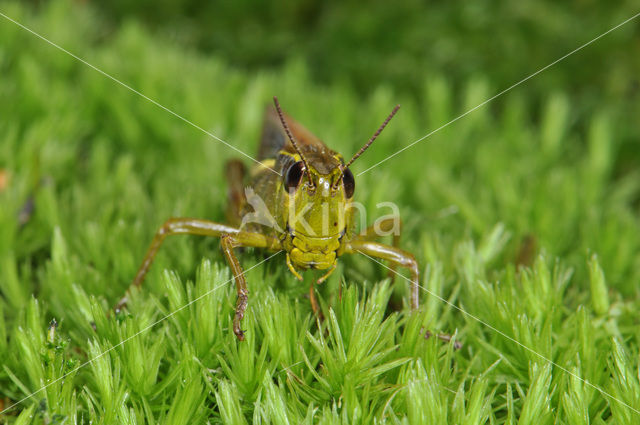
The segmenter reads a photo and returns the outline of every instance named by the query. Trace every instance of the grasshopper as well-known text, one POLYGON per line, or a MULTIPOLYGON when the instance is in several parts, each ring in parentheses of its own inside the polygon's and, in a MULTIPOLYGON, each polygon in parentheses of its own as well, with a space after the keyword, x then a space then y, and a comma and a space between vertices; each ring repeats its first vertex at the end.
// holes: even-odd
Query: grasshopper
MULTIPOLYGON (((163 241, 168 235, 186 234, 219 237, 224 255, 233 274, 237 292, 236 308, 233 323, 233 331, 239 340, 244 340, 244 331, 240 328, 248 302, 248 290, 243 270, 234 252, 234 248, 245 247, 262 248, 271 251, 285 251, 287 268, 301 281, 301 270, 314 269, 327 271, 314 283, 320 284, 336 269, 338 257, 344 254, 361 253, 388 261, 392 268, 403 267, 409 270, 411 278, 411 307, 416 310, 419 306, 418 265, 413 255, 398 248, 398 235, 394 235, 392 246, 376 242, 377 233, 372 225, 360 234, 354 234, 353 211, 351 207, 355 186, 354 176, 349 167, 374 141, 399 109, 397 105, 376 132, 360 150, 346 163, 340 154, 328 148, 324 143, 295 121, 282 112, 278 100, 274 97, 275 108, 271 107, 266 111, 258 156, 259 164, 251 171, 248 181, 250 191, 245 189, 246 170, 241 161, 233 160, 226 164, 226 176, 229 181, 229 207, 227 212, 229 225, 202 219, 188 218, 170 218, 158 230, 135 277, 130 289, 141 285, 163 241), (264 201, 268 218, 256 217, 247 193, 264 201)), ((308 290, 313 313, 320 314, 313 281, 308 290)), ((391 226, 392 220, 379 222, 379 229, 391 226)), ((127 303, 126 294, 116 307, 117 311, 127 303)))

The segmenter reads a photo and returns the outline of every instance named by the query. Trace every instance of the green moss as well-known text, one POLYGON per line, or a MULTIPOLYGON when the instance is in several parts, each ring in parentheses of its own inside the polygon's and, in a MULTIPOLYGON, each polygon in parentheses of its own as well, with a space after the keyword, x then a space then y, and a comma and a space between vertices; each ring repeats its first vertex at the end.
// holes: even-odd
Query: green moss
MULTIPOLYGON (((357 178, 356 198, 373 214, 379 201, 396 201, 405 224, 402 246, 415 254, 421 265, 422 307, 417 313, 388 305, 407 305, 409 291, 404 279, 385 280, 386 270, 363 256, 342 259, 336 273, 318 289, 326 321, 317 323, 305 295, 308 290, 287 271, 282 254, 268 260, 253 249, 240 254, 251 292, 244 326, 248 340, 239 344, 231 330, 236 291, 216 241, 184 236, 166 241, 141 291, 133 293, 127 314, 109 314, 110 308, 127 288, 155 231, 169 216, 192 216, 224 221, 226 186, 221 173, 226 159, 237 156, 232 150, 4 19, 0 28, 0 167, 11 176, 0 196, 0 399, 8 406, 36 393, 0 416, 6 423, 254 423, 600 423, 633 424, 640 418, 640 384, 638 377, 637 283, 640 278, 637 170, 617 165, 637 163, 637 157, 626 160, 625 111, 605 101, 585 116, 570 95, 559 90, 541 98, 520 89, 473 113, 357 178), (425 335, 425 330, 454 334, 462 349, 425 335)), ((302 61, 291 60, 276 70, 251 73, 231 68, 218 58, 172 45, 131 21, 104 38, 92 8, 55 1, 35 13, 12 2, 1 10, 158 102, 251 155, 256 151, 264 106, 275 93, 289 113, 347 157, 364 143, 396 102, 404 107, 372 148, 353 167, 357 174, 490 96, 497 90, 484 75, 472 75, 458 94, 450 77, 430 74, 421 78, 419 100, 386 85, 361 98, 343 84, 318 85, 302 61)))

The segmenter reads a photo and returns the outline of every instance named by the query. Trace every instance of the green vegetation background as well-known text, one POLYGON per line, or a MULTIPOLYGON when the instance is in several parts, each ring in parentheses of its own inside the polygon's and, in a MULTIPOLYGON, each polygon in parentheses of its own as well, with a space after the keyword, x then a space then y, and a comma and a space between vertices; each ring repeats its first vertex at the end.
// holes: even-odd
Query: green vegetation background
MULTIPOLYGON (((319 328, 311 314, 305 288, 286 269, 281 255, 247 272, 251 293, 245 325, 248 340, 239 344, 230 331, 235 294, 216 240, 176 236, 164 245, 142 291, 134 295, 127 316, 106 314, 132 279, 155 230, 171 215, 225 220, 226 188, 221 172, 226 159, 238 156, 230 149, 8 21, 0 19, 0 341, 0 410, 51 384, 0 416, 0 423, 279 423, 632 424, 640 422, 640 386, 638 365, 640 250, 639 202, 640 24, 634 21, 357 179, 356 198, 374 212, 379 201, 396 201, 405 224, 402 246, 415 254, 421 265, 422 309, 412 314, 407 308, 408 290, 402 278, 389 285, 384 269, 365 258, 341 258, 339 269, 319 291, 327 320, 319 328), (463 349, 424 336, 425 329, 456 334, 463 349)), ((217 3, 150 1, 89 4, 82 2, 0 2, 1 11, 249 154, 255 151, 264 107, 276 93, 287 110, 335 149, 349 156, 366 140, 396 102, 404 106, 380 139, 353 167, 356 174, 639 11, 632 2, 582 2, 374 2, 363 8, 359 2, 217 3)), ((267 257, 249 250, 240 257, 247 270, 267 257)))

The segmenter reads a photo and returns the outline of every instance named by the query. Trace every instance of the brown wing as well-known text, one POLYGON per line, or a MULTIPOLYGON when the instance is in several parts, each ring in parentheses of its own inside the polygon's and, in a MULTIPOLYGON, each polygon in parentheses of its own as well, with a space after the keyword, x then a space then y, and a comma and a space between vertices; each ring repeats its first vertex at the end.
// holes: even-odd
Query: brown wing
MULTIPOLYGON (((294 149, 287 137, 277 112, 274 106, 268 106, 265 112, 262 135, 259 148, 258 157, 260 161, 271 158, 276 158, 279 152, 284 149, 289 152, 294 152, 294 149)), ((308 150, 305 148, 315 146, 317 150, 326 150, 325 144, 304 127, 285 113, 285 119, 296 141, 303 151, 308 150)))

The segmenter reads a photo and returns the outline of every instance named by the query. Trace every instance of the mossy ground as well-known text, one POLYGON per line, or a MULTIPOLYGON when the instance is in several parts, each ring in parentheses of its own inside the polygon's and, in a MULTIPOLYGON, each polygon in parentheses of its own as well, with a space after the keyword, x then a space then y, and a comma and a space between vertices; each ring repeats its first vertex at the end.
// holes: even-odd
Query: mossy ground
MULTIPOLYGON (((47 386, 0 417, 5 423, 279 423, 632 424, 640 422, 640 387, 638 363, 640 251, 638 150, 633 146, 627 109, 610 102, 582 109, 570 94, 557 89, 533 100, 526 90, 509 92, 489 108, 480 109, 356 179, 356 197, 373 214, 379 201, 398 203, 404 223, 403 247, 415 254, 421 266, 422 308, 414 313, 407 308, 408 288, 400 277, 391 285, 383 268, 364 257, 341 258, 339 268, 319 290, 326 321, 318 326, 305 296, 308 289, 288 272, 281 254, 262 263, 267 255, 250 249, 240 254, 251 292, 245 325, 247 340, 239 344, 230 330, 236 294, 217 241, 187 236, 167 239, 141 291, 133 296, 127 315, 106 314, 129 284, 156 229, 170 216, 191 216, 223 221, 226 201, 223 164, 237 153, 6 20, 0 21, 0 167, 4 177, 0 198, 0 396, 4 408, 47 386), (452 334, 465 345, 459 350, 434 338, 424 339, 425 329, 452 334)), ((165 42, 131 21, 107 37, 101 32, 95 10, 64 2, 52 3, 35 14, 15 3, 2 3, 2 12, 48 37, 60 45, 249 154, 256 152, 264 106, 276 93, 289 113, 346 157, 358 149, 398 101, 403 109, 371 149, 353 166, 356 174, 500 91, 480 74, 468 79, 458 91, 447 76, 430 73, 420 85, 419 97, 397 94, 392 86, 381 86, 364 98, 342 83, 316 84, 302 61, 292 60, 275 71, 241 72, 218 58, 165 42)))

